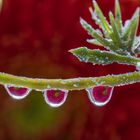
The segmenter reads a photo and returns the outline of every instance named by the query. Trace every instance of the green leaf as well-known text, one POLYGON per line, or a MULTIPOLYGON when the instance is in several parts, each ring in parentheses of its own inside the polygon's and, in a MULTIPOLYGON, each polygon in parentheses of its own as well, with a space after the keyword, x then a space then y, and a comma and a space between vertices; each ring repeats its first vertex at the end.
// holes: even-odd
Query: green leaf
POLYGON ((139 54, 140 52, 140 36, 136 36, 134 40, 134 41, 133 45, 132 50, 134 54, 139 54))
MULTIPOLYGON (((119 48, 123 49, 124 46, 123 46, 119 32, 117 27, 116 26, 116 25, 112 12, 109 12, 110 23, 111 23, 112 28, 112 32, 111 37, 115 45, 116 44, 119 48)), ((120 50, 120 54, 123 54, 121 52, 120 50)), ((122 51, 123 53, 123 50, 122 51)))
POLYGON ((91 14, 92 18, 95 22, 102 30, 105 36, 108 36, 107 32, 106 31, 106 30, 102 24, 101 20, 97 17, 96 11, 93 11, 93 10, 90 6, 89 10, 91 14))
POLYGON ((127 46, 129 51, 132 51, 130 49, 132 48, 134 39, 138 28, 139 20, 139 15, 140 11, 138 7, 135 12, 127 26, 125 30, 124 29, 123 38, 122 39, 126 41, 127 40, 128 42, 127 46))
POLYGON ((115 19, 118 30, 121 35, 122 32, 122 21, 121 12, 120 5, 118 0, 116 0, 115 3, 115 19))
POLYGON ((139 15, 140 11, 138 7, 137 14, 137 16, 133 25, 132 26, 129 36, 129 41, 130 39, 128 46, 129 46, 128 50, 129 48, 132 52, 132 49, 135 37, 138 29, 139 21, 139 15))
POLYGON ((122 64, 137 65, 138 62, 140 62, 140 59, 133 57, 123 56, 109 52, 105 51, 95 50, 91 50, 85 47, 82 47, 78 48, 70 50, 71 53, 77 57, 80 61, 85 62, 89 62, 95 64, 101 64, 105 65, 106 64, 110 64, 114 62, 118 62, 118 63, 122 64))
MULTIPOLYGON (((125 55, 127 54, 128 56, 128 52, 123 50, 118 47, 118 45, 116 45, 116 42, 113 43, 112 39, 104 38, 100 35, 98 31, 91 27, 91 25, 87 23, 84 19, 80 18, 80 22, 82 26, 88 33, 90 35, 94 38, 101 44, 103 45, 101 46, 105 46, 103 47, 118 54, 125 55)), ((115 40, 116 39, 115 36, 113 36, 111 37, 115 40)), ((112 35, 111 33, 110 36, 112 35)))
POLYGON ((104 46, 102 44, 95 39, 87 39, 87 42, 91 44, 93 44, 99 46, 104 46))
POLYGON ((102 44, 103 44, 104 47, 109 50, 115 51, 115 47, 107 40, 102 37, 95 29, 91 27, 91 25, 87 23, 84 19, 80 18, 80 22, 82 26, 88 33, 90 35, 94 38, 99 42, 102 44))
POLYGON ((104 16, 99 6, 98 6, 97 2, 95 0, 93 0, 93 4, 95 9, 95 12, 97 16, 98 17, 96 21, 97 21, 97 23, 99 23, 100 27, 103 28, 103 30, 104 31, 106 36, 108 36, 110 33, 111 29, 110 29, 109 23, 107 22, 106 18, 104 16), (99 20, 99 22, 97 20, 99 20), (101 22, 100 24, 99 22, 101 22), (99 19, 98 19, 99 18, 99 19))

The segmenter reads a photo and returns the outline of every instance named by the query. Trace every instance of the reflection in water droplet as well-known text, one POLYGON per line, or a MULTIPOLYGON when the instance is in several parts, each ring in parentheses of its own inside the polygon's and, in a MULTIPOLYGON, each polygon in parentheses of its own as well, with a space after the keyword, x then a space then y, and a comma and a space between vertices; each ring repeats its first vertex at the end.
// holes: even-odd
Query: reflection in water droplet
POLYGON ((49 89, 44 91, 42 92, 44 92, 44 96, 46 103, 52 107, 59 107, 60 106, 65 102, 68 95, 68 91, 66 90, 57 90, 49 89))
POLYGON ((31 89, 26 88, 22 87, 17 87, 9 85, 5 85, 5 88, 8 93, 12 98, 17 99, 23 99, 24 98, 30 93, 31 89))
POLYGON ((103 106, 107 104, 110 100, 112 96, 113 91, 113 87, 103 86, 97 86, 93 88, 86 89, 88 93, 88 96, 91 102, 96 105, 99 106, 103 106))

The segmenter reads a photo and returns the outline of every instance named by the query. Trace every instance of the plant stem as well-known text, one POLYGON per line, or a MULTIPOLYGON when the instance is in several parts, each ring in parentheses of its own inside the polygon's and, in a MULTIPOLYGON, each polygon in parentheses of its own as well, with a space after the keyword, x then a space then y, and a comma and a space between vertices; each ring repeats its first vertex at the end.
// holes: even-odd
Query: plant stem
POLYGON ((9 74, 4 73, 0 73, 0 84, 10 85, 17 86, 25 87, 37 90, 52 89, 57 89, 74 90, 80 90, 93 87, 98 85, 115 86, 125 85, 134 83, 139 82, 140 82, 140 72, 134 72, 130 73, 117 75, 110 75, 98 77, 91 78, 93 77, 83 78, 63 79, 45 79, 31 78, 16 76, 9 74))

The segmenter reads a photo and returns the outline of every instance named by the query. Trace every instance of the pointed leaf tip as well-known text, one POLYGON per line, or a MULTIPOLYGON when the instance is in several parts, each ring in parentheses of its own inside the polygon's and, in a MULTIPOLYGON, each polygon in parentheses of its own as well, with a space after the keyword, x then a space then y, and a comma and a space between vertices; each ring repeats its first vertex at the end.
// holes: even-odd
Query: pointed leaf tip
POLYGON ((75 49, 71 49, 69 50, 67 51, 73 54, 75 49))
POLYGON ((116 0, 115 3, 115 19, 117 27, 119 32, 122 33, 122 23, 121 10, 120 5, 118 0, 116 0))
POLYGON ((99 46, 103 46, 103 44, 102 44, 98 41, 96 40, 98 39, 87 39, 86 41, 91 44, 99 46))
POLYGON ((133 18, 139 18, 140 14, 139 16, 140 12, 140 8, 138 7, 135 12, 133 18))
POLYGON ((108 22, 103 14, 103 13, 98 4, 95 0, 93 0, 93 3, 96 14, 99 19, 101 23, 100 22, 101 27, 103 30, 106 37, 108 37, 110 33, 110 27, 108 22))
POLYGON ((73 54, 73 55, 77 55, 87 49, 86 47, 80 47, 78 48, 77 48, 69 50, 69 52, 73 54))
POLYGON ((85 28, 88 26, 90 26, 81 16, 80 18, 80 23, 84 29, 85 28))
POLYGON ((69 50, 70 53, 75 54, 81 51, 82 49, 82 51, 88 49, 85 47, 81 47, 77 48, 69 50))
POLYGON ((98 5, 97 4, 96 0, 92 0, 92 2, 94 5, 98 5))
POLYGON ((124 40, 128 40, 127 47, 128 45, 127 49, 130 51, 132 51, 133 43, 136 36, 137 31, 138 29, 139 21, 139 17, 140 9, 138 8, 137 8, 130 21, 127 27, 124 31, 123 38, 124 40))
POLYGON ((81 17, 80 18, 80 22, 82 26, 83 24, 84 22, 85 24, 85 20, 81 17))
POLYGON ((120 11, 120 5, 119 0, 115 0, 115 8, 118 8, 120 11))

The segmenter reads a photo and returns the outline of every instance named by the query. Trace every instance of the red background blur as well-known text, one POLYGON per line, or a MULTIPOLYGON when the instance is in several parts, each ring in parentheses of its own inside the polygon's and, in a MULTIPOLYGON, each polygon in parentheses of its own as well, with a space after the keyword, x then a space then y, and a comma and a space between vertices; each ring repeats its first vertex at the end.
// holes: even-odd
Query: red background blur
MULTIPOLYGON (((77 77, 100 76, 108 74, 116 74, 129 72, 135 70, 135 68, 131 66, 127 66, 116 64, 105 66, 94 66, 91 64, 85 64, 80 62, 73 56, 67 50, 85 45, 90 48, 97 48, 86 43, 85 39, 90 38, 82 28, 79 23, 79 17, 81 16, 90 22, 95 28, 96 26, 91 20, 88 7, 92 5, 91 0, 4 0, 3 8, 0 17, 0 71, 22 76, 45 78, 68 78, 77 77)), ((45 102, 40 92, 33 91, 26 99, 20 101, 12 100, 1 85, 0 90, 0 140, 33 140, 103 140, 140 140, 140 84, 138 83, 132 85, 120 87, 116 87, 111 101, 105 107, 97 107, 91 104, 88 99, 85 91, 74 91, 70 93, 65 104, 59 108, 50 108, 45 102)), ((120 0, 122 10, 123 20, 131 17, 137 6, 140 6, 140 0, 120 0)), ((96 0, 99 4, 106 16, 109 11, 114 9, 114 0, 96 0)))

